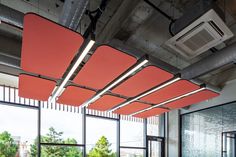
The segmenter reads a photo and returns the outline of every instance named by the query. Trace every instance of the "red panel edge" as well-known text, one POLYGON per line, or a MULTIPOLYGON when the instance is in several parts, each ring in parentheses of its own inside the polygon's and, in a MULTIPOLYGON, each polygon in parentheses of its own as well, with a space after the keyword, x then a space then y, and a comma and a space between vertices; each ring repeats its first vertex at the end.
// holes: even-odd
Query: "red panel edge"
POLYGON ((215 98, 216 97, 220 95, 220 94, 215 92, 211 90, 206 89, 204 90, 189 96, 175 101, 167 104, 164 106, 172 109, 183 108, 181 107, 191 106, 189 105, 200 103, 200 102, 215 98), (199 96, 203 97, 201 98, 203 99, 199 99, 199 96))
POLYGON ((168 109, 160 108, 153 108, 153 109, 146 111, 143 112, 138 114, 134 115, 134 117, 141 118, 146 118, 158 115, 160 115, 166 112, 170 112, 169 111, 168 109))
POLYGON ((56 81, 45 79, 41 78, 26 74, 19 74, 19 97, 29 98, 30 99, 34 99, 38 100, 47 101, 52 92, 56 85, 56 81), (36 94, 36 96, 33 96, 29 94, 36 94), (24 90, 26 91, 21 91, 24 90), (44 92, 46 93, 43 93, 44 92))

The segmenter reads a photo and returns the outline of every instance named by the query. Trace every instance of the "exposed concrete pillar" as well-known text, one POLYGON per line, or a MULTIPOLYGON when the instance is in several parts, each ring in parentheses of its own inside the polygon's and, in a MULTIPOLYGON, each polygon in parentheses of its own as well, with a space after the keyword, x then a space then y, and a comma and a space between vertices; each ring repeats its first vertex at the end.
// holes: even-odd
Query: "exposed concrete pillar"
POLYGON ((166 137, 166 157, 178 157, 180 156, 179 152, 180 148, 180 131, 179 133, 180 127, 180 111, 178 110, 172 110, 174 111, 170 111, 167 115, 166 137))

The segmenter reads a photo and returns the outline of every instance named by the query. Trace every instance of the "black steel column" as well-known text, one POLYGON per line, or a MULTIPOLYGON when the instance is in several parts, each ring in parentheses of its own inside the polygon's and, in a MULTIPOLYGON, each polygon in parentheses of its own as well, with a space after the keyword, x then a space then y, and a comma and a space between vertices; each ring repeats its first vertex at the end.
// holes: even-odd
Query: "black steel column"
POLYGON ((86 107, 82 108, 82 129, 83 127, 82 131, 83 129, 82 133, 82 137, 83 137, 82 141, 84 145, 83 153, 83 157, 86 157, 86 108, 84 108, 86 107))
POLYGON ((117 157, 120 157, 120 115, 118 115, 117 128, 117 157))
POLYGON ((144 153, 144 157, 148 157, 148 145, 147 132, 147 119, 144 119, 144 125, 143 123, 144 127, 143 136, 144 137, 143 141, 145 149, 144 153))
POLYGON ((38 147, 37 151, 38 149, 37 155, 38 153, 38 157, 42 156, 41 155, 41 101, 38 101, 38 142, 37 149, 38 147))

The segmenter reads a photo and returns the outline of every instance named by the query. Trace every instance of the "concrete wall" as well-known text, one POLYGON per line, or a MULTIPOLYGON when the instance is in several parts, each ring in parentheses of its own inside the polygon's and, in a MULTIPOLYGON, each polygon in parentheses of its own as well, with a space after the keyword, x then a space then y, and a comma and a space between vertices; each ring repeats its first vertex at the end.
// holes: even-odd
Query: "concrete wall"
POLYGON ((180 125, 180 116, 179 110, 174 110, 166 114, 167 125, 166 130, 167 131, 166 135, 166 157, 178 157, 179 155, 179 143, 180 139, 179 135, 180 125))

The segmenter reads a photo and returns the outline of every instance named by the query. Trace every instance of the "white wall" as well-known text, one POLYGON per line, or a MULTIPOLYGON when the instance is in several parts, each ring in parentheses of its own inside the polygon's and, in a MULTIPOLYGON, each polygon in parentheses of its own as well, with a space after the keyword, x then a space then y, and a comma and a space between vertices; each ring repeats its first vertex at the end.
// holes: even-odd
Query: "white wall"
POLYGON ((1 73, 0 74, 0 85, 4 85, 18 88, 18 77, 14 76, 1 73))

